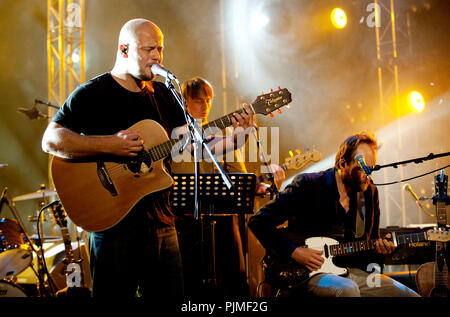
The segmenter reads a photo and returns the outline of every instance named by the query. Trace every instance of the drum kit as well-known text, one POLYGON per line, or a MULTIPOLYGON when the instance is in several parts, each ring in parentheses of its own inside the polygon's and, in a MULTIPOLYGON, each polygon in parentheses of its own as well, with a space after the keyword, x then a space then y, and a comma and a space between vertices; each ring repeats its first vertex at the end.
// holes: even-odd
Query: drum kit
MULTIPOLYGON (((40 189, 34 192, 14 197, 11 201, 7 196, 7 188, 4 189, 1 196, 0 213, 4 204, 8 206, 14 218, 0 218, 0 297, 55 297, 57 292, 66 287, 66 265, 64 261, 64 242, 61 236, 55 236, 29 235, 23 224, 15 206, 15 202, 37 200, 42 212, 50 208, 46 203, 48 199, 57 195, 56 190, 46 190, 43 184, 40 189), (49 261, 51 256, 53 261, 49 261)), ((87 252, 85 248, 85 243, 81 242, 78 231, 75 229, 78 240, 78 259, 87 258, 87 252)), ((37 232, 42 234, 43 222, 47 218, 29 216, 27 221, 36 222, 37 232)), ((82 264, 83 269, 88 268, 88 261, 82 264)))

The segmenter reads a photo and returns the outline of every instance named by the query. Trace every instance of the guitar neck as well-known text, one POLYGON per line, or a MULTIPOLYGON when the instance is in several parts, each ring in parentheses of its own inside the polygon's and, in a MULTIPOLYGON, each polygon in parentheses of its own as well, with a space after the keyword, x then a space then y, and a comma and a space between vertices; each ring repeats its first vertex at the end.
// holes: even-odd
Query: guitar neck
MULTIPOLYGON (((174 145, 180 141, 181 137, 178 139, 172 139, 168 141, 154 147, 148 149, 148 154, 144 153, 143 155, 149 155, 153 161, 157 161, 164 158, 168 156, 172 153, 174 145)), ((201 129, 204 130, 215 127, 221 130, 232 125, 231 119, 235 113, 243 113, 245 109, 241 109, 229 114, 215 120, 202 125, 201 129)))
POLYGON ((448 289, 449 288, 448 279, 448 265, 447 260, 445 254, 445 243, 440 242, 436 242, 436 261, 434 267, 435 287, 444 287, 448 289))
MULTIPOLYGON (((270 180, 273 175, 272 173, 263 173, 257 177, 257 183, 260 183, 265 181, 270 180)), ((280 167, 285 171, 289 170, 286 164, 282 164, 280 167)))
POLYGON ((447 223, 447 218, 446 205, 445 201, 437 201, 436 204, 436 209, 437 223, 439 227, 445 227, 447 223))
POLYGON ((76 262, 75 259, 72 248, 70 236, 67 227, 60 227, 62 235, 64 245, 65 249, 66 259, 67 257, 67 263, 72 263, 76 262))
POLYGON ((202 130, 206 130, 206 129, 214 127, 219 129, 221 130, 232 125, 232 123, 231 119, 235 113, 236 113, 240 114, 244 112, 244 109, 240 109, 231 113, 219 118, 215 120, 202 125, 202 130))
MULTIPOLYGON (((329 246, 330 252, 331 255, 336 256, 349 255, 354 253, 363 251, 367 251, 375 249, 377 239, 372 239, 370 240, 366 240, 356 241, 338 244, 332 245, 329 246)), ((400 235, 396 237, 397 244, 405 244, 413 242, 418 242, 427 241, 427 235, 425 231, 416 233, 400 235)))

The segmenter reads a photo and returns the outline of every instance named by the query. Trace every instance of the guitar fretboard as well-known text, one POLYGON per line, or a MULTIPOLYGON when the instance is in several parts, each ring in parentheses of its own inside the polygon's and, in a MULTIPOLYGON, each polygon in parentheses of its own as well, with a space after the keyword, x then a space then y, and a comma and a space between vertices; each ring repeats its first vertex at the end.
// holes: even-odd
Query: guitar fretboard
MULTIPOLYGON (((142 153, 138 156, 138 159, 145 161, 146 156, 149 155, 152 161, 157 161, 166 157, 170 155, 174 149, 174 147, 181 139, 172 139, 161 144, 153 147, 142 153)), ((244 108, 233 112, 220 118, 202 125, 201 129, 204 131, 208 129, 214 127, 220 130, 232 125, 231 119, 235 113, 240 113, 244 112, 244 108)))
MULTIPOLYGON (((257 177, 257 182, 262 182, 266 180, 270 180, 273 175, 272 173, 263 173, 257 177)), ((282 164, 280 167, 285 171, 289 170, 286 164, 282 164)))
POLYGON ((68 263, 72 263, 76 261, 75 260, 73 253, 70 236, 67 227, 60 227, 63 239, 67 261, 68 263))
POLYGON ((444 255, 443 250, 445 250, 445 243, 440 242, 436 242, 436 261, 434 264, 435 287, 445 287, 448 289, 449 285, 448 278, 448 265, 447 260, 444 255), (441 265, 438 264, 440 263, 441 265))
MULTIPOLYGON (((377 239, 373 239, 367 240, 356 241, 338 244, 332 245, 329 246, 330 254, 334 256, 350 255, 351 254, 362 251, 367 251, 375 249, 377 239)), ((426 241, 427 237, 426 232, 420 232, 414 233, 401 235, 397 236, 397 244, 405 244, 415 242, 419 242, 426 241)))
POLYGON ((445 227, 447 223, 447 219, 446 204, 444 201, 437 201, 436 204, 436 213, 438 226, 443 227, 445 227))

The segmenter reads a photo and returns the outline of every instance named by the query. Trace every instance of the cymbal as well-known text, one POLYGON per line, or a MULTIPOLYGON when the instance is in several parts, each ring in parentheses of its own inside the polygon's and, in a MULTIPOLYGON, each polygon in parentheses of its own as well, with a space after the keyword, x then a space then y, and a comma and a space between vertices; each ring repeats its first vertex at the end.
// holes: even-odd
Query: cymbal
POLYGON ((38 191, 22 195, 14 197, 13 200, 14 201, 19 201, 35 199, 41 199, 45 197, 49 197, 57 194, 56 190, 38 190, 38 191))

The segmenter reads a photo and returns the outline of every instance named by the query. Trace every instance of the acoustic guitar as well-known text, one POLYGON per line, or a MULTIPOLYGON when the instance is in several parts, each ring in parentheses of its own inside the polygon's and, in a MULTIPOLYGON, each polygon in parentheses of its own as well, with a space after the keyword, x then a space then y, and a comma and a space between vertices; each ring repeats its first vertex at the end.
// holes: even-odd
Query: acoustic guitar
MULTIPOLYGON (((135 158, 119 158, 71 160, 54 156, 51 165, 51 171, 56 190, 67 214, 76 225, 87 231, 101 231, 112 227, 122 220, 141 199, 149 194, 166 189, 172 186, 173 180, 163 165, 163 160, 183 146, 181 139, 169 139, 165 130, 160 124, 152 120, 141 120, 128 129, 138 131, 144 142, 144 148, 135 158)), ((258 96, 250 105, 254 113, 267 115, 291 102, 291 93, 285 88, 258 96)), ((203 130, 210 128, 223 129, 232 125, 233 113, 241 113, 246 110, 241 109, 201 126, 203 130)))

